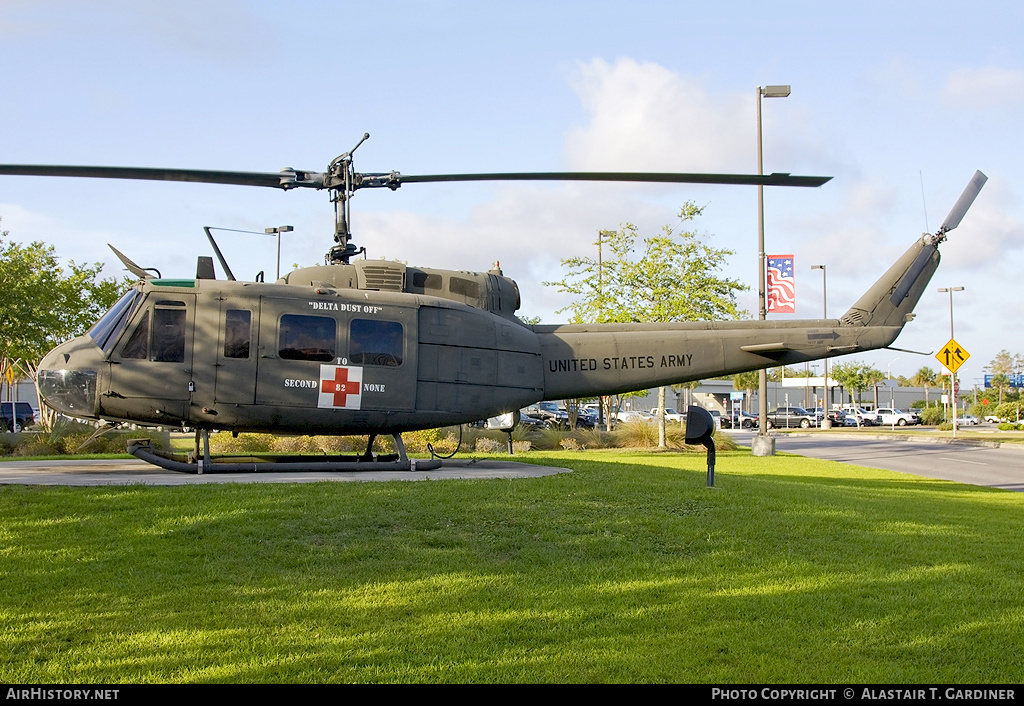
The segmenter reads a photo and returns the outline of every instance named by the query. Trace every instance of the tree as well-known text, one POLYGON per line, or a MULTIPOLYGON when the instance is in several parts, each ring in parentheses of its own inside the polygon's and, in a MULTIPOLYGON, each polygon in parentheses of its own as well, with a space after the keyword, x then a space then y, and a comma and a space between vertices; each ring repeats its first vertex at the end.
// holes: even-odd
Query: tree
POLYGON ((929 406, 929 388, 935 386, 938 380, 937 372, 927 367, 922 367, 910 380, 912 385, 925 388, 925 407, 929 406))
MULTIPOLYGON (((739 318, 746 314, 738 308, 736 294, 748 287, 737 280, 722 277, 719 273, 732 250, 712 248, 696 231, 681 229, 702 214, 703 208, 688 202, 680 210, 677 225, 663 227, 660 234, 642 238, 635 225, 627 223, 617 231, 601 231, 598 242, 599 258, 580 257, 565 259, 561 263, 569 272, 561 281, 543 283, 576 296, 574 302, 560 311, 572 311, 571 323, 646 322, 668 322, 739 318)), ((660 445, 665 446, 663 413, 659 423, 660 445)), ((663 408, 664 388, 659 391, 659 405, 663 408)))
POLYGON ((53 247, 37 241, 24 245, 8 240, 8 232, 0 233, 0 356, 3 374, 12 366, 19 377, 27 374, 33 376, 43 355, 59 343, 84 333, 115 301, 126 285, 126 281, 98 278, 102 263, 82 266, 70 261, 66 270, 60 264, 53 247))
POLYGON ((875 384, 885 379, 885 373, 871 366, 851 360, 851 362, 836 364, 829 375, 850 392, 851 404, 857 407, 857 402, 854 398, 854 390, 857 394, 857 400, 861 397, 862 390, 875 384))
POLYGON ((989 364, 989 368, 992 373, 991 383, 999 389, 999 403, 1002 404, 1005 390, 1009 385, 1010 381, 1010 375, 1014 373, 1019 363, 1020 356, 1011 355, 1008 350, 1002 349, 989 364))
POLYGON ((750 372, 739 373, 732 376, 733 384, 734 389, 745 392, 745 399, 748 407, 745 411, 750 414, 749 404, 753 394, 753 390, 759 388, 759 371, 748 371, 750 372))

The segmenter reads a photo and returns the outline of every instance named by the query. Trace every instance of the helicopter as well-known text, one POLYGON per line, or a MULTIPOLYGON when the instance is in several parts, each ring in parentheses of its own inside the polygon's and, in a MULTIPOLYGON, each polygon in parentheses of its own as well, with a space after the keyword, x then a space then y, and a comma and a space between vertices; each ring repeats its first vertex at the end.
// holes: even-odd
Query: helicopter
POLYGON ((327 190, 335 210, 335 242, 320 265, 295 269, 274 282, 236 280, 210 234, 211 243, 227 279, 215 279, 212 257, 199 257, 195 278, 165 278, 139 266, 111 246, 126 268, 140 279, 85 334, 52 349, 38 365, 37 384, 44 403, 68 417, 196 430, 195 452, 183 457, 161 451, 144 439, 129 442, 131 454, 166 469, 195 473, 286 469, 300 466, 304 470, 432 470, 444 461, 431 450, 431 459, 410 459, 401 440, 401 433, 491 419, 496 428, 510 429, 520 409, 540 401, 607 395, 888 347, 897 339, 940 261, 938 246, 959 224, 988 178, 977 171, 939 230, 920 237, 840 319, 600 324, 525 324, 514 315, 520 305, 519 286, 496 266, 481 272, 438 269, 360 258, 349 228, 351 199, 357 190, 442 181, 558 180, 817 187, 832 178, 777 173, 762 175, 613 172, 558 172, 411 175, 355 172, 352 154, 370 136, 366 133, 354 148, 331 161, 326 171, 242 172, 90 166, 0 165, 0 175, 141 179, 327 190), (208 438, 213 430, 285 434, 370 435, 362 455, 253 462, 212 458, 208 438), (385 456, 371 453, 377 435, 391 435, 396 453, 385 456))

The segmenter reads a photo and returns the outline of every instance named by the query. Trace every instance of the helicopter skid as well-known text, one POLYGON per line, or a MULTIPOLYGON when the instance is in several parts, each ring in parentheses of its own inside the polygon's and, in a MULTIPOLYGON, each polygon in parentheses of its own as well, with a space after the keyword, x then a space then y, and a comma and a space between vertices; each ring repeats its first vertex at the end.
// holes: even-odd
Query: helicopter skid
POLYGON ((442 459, 410 459, 405 454, 329 456, 256 456, 206 457, 197 459, 164 453, 154 448, 149 439, 134 439, 128 442, 128 453, 143 461, 171 471, 196 474, 213 473, 249 473, 295 471, 311 472, 348 471, 399 471, 436 470, 442 467, 442 459))

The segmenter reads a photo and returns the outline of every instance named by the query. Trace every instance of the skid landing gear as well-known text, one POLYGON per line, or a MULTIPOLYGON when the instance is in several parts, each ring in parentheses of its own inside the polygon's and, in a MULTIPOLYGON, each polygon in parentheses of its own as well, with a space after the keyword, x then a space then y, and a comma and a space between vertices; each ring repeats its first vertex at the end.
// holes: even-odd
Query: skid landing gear
POLYGON ((186 456, 164 452, 153 447, 150 439, 133 439, 128 442, 128 452, 141 460, 171 471, 199 474, 209 473, 328 471, 399 471, 436 470, 442 466, 441 459, 434 457, 427 459, 412 459, 407 456, 400 434, 391 434, 397 454, 378 454, 371 452, 377 434, 371 435, 365 452, 359 455, 336 456, 316 455, 243 455, 216 457, 210 456, 209 443, 209 430, 197 430, 194 451, 186 456))

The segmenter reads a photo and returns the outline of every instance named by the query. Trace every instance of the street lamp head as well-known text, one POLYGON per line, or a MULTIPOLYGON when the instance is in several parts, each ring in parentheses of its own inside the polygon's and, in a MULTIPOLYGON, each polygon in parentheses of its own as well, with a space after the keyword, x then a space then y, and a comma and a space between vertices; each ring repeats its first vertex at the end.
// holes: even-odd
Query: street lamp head
POLYGON ((767 98, 784 97, 788 97, 791 92, 791 85, 771 85, 759 88, 759 91, 762 96, 767 98))
POLYGON ((964 291, 964 287, 960 286, 960 287, 943 288, 939 288, 937 292, 943 293, 959 291, 964 291))
POLYGON ((823 265, 812 265, 811 268, 813 270, 821 270, 825 271, 827 266, 823 265))

